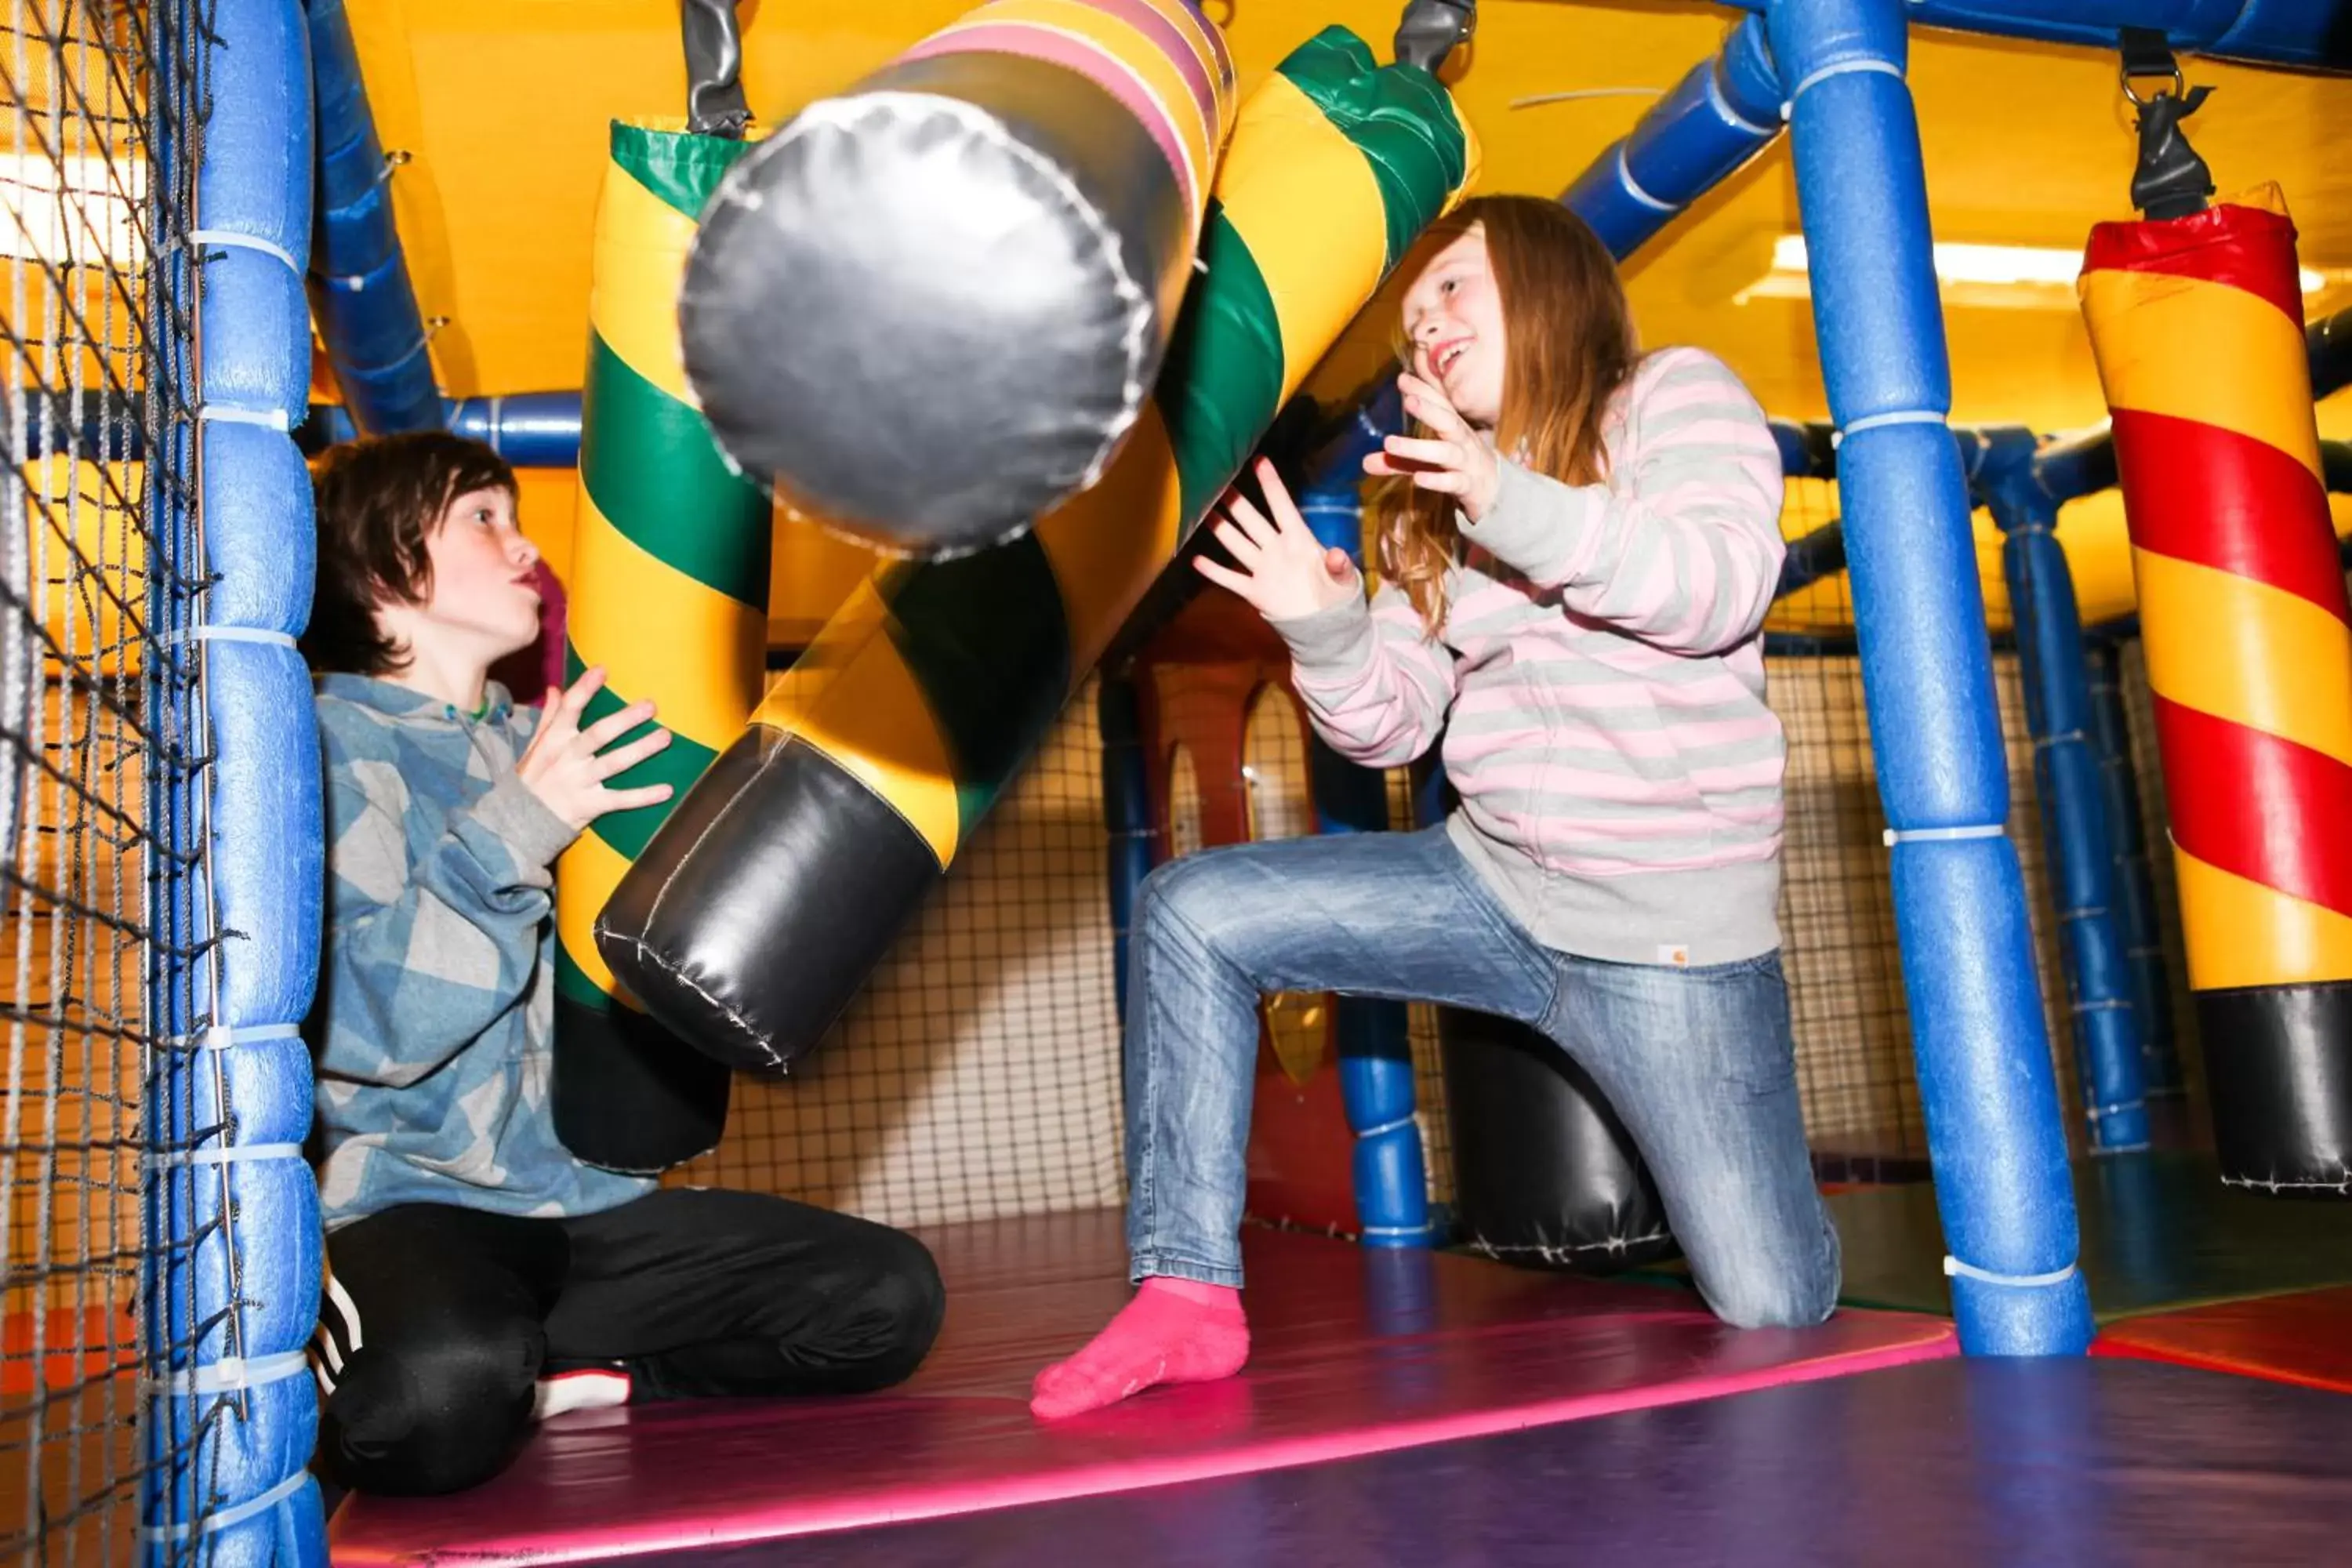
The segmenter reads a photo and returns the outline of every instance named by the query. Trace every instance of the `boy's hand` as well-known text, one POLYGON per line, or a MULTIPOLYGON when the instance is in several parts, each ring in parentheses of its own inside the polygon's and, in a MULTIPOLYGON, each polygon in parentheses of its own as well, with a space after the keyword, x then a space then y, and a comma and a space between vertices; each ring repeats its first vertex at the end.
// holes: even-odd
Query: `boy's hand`
POLYGON ((606 788, 604 782, 668 746, 671 732, 658 728, 607 752, 604 748, 654 715, 656 706, 648 700, 610 715, 583 731, 578 723, 591 697, 604 684, 602 667, 588 669, 569 689, 551 689, 546 698, 542 721, 517 765, 519 778, 561 819, 580 831, 606 813, 658 804, 671 797, 672 788, 667 783, 620 790, 606 788))
POLYGON ((1395 436, 1385 438, 1382 449, 1367 456, 1362 466, 1368 474, 1405 477, 1420 489, 1454 496, 1463 513, 1476 524, 1492 506, 1499 482, 1499 461, 1491 439, 1470 427, 1438 387, 1409 373, 1397 378, 1405 411, 1434 433, 1434 439, 1395 436))
POLYGON ((1334 605, 1360 592, 1357 570, 1344 550, 1325 547, 1315 538, 1282 485, 1272 464, 1261 459, 1257 466, 1258 478, 1273 517, 1270 521, 1235 490, 1227 497, 1224 520, 1215 525, 1214 535, 1239 566, 1238 572, 1199 555, 1192 562, 1200 574, 1233 591, 1270 620, 1295 619, 1334 605))

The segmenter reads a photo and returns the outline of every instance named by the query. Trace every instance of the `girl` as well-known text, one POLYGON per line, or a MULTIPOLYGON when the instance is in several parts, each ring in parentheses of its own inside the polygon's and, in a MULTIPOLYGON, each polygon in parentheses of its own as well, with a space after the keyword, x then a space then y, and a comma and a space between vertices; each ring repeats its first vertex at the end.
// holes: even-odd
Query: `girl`
POLYGON ((1369 601, 1346 553, 1318 546, 1267 464, 1258 466, 1266 512, 1234 497, 1214 532, 1236 565, 1196 559, 1199 571, 1253 604, 1291 648, 1296 689, 1317 731, 1341 754, 1377 768, 1405 764, 1439 739, 1461 808, 1445 825, 1416 833, 1297 838, 1215 849, 1160 867, 1144 884, 1134 915, 1127 1078, 1132 1300, 1087 1347, 1037 1376, 1032 1410, 1055 1418, 1119 1400, 1154 1384, 1230 1376, 1248 1354, 1238 1239, 1261 993, 1288 989, 1435 1001, 1515 1017, 1539 1027, 1590 1071, 1642 1148, 1705 1300, 1739 1326, 1814 1324, 1831 1312, 1839 1283, 1839 1244, 1813 1182, 1801 1115, 1777 926, 1785 737, 1765 698, 1760 628, 1780 573, 1781 467, 1761 409, 1719 360, 1690 348, 1640 355, 1614 262, 1589 229, 1557 203, 1503 195, 1467 202, 1434 235, 1440 248, 1404 295, 1404 408, 1423 433, 1389 438, 1365 468, 1389 479, 1377 510, 1381 584, 1369 601))

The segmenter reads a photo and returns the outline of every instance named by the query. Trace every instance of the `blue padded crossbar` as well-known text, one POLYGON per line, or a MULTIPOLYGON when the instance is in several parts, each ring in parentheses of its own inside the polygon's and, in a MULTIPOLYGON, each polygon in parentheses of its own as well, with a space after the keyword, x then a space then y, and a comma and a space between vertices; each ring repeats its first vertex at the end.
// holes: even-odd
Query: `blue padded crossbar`
MULTIPOLYGON (((1906 0, 1904 12, 1913 25, 2116 50, 2123 26, 2161 30, 2174 52, 2247 64, 2281 66, 2331 72, 2352 71, 2352 35, 2344 26, 2342 6, 2326 0, 1906 0)), ((1750 12, 1766 12, 1770 0, 1728 0, 1750 12)))
POLYGON ((427 335, 394 224, 390 182, 393 170, 377 136, 343 0, 310 0, 307 12, 317 96, 318 226, 310 289, 320 334, 344 398, 362 433, 380 434, 435 427, 442 423, 442 405, 427 349, 427 335))

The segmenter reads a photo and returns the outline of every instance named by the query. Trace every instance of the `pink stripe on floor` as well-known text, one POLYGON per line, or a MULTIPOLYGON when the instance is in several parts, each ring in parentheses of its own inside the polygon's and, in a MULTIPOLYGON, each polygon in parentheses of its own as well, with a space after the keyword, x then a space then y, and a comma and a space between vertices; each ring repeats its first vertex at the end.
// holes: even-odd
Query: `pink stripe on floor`
POLYGON ((1857 1373, 1956 1353, 1951 1323, 1934 1316, 1849 1310, 1811 1331, 1733 1331, 1713 1319, 1689 1292, 1664 1285, 1591 1283, 1449 1254, 1371 1252, 1329 1238, 1253 1229, 1245 1249, 1255 1342, 1251 1366, 1224 1382, 1160 1390, 1066 1423, 1038 1424, 1025 1407, 1035 1369, 1076 1347, 1126 1299, 1117 1214, 1103 1213, 951 1227, 929 1235, 950 1288, 949 1325, 929 1364, 904 1389, 856 1400, 717 1401, 575 1414, 549 1423, 509 1472, 471 1493, 441 1500, 352 1499, 333 1523, 333 1561, 343 1564, 577 1563, 636 1552, 774 1540, 1288 1468, 1857 1373))

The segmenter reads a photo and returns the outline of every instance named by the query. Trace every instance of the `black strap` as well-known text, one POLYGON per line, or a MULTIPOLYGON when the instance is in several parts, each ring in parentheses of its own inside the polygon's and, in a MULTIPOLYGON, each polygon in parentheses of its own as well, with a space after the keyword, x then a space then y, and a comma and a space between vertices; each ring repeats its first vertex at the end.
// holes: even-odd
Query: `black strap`
POLYGON ((1397 62, 1435 73, 1456 47, 1469 39, 1475 28, 1475 0, 1410 0, 1401 19, 1393 45, 1397 62))
POLYGON ((2208 166, 2181 132, 2179 122, 2195 110, 2213 89, 2200 85, 2184 99, 2162 94, 2141 110, 2138 122, 2139 155, 2131 185, 2132 203, 2150 219, 2162 220, 2185 216, 2204 210, 2216 187, 2208 166))
POLYGON ((2138 155, 2131 185, 2132 204, 2150 220, 2171 220, 2204 210, 2216 188, 2209 168, 2183 134, 2179 123, 2197 110, 2212 90, 2209 85, 2185 90, 2179 68, 2162 30, 2127 26, 2119 31, 2123 88, 2137 107, 2138 155), (2130 89, 2134 78, 2168 78, 2172 89, 2143 100, 2130 89))
POLYGON ((2168 45, 2168 40, 2163 29, 2126 26, 2118 30, 2124 76, 2127 79, 2150 76, 2170 78, 2178 73, 2177 61, 2168 45))
POLYGON ((742 56, 740 28, 733 0, 680 0, 683 41, 689 84, 687 128, 691 132, 740 141, 751 118, 740 79, 742 56))

